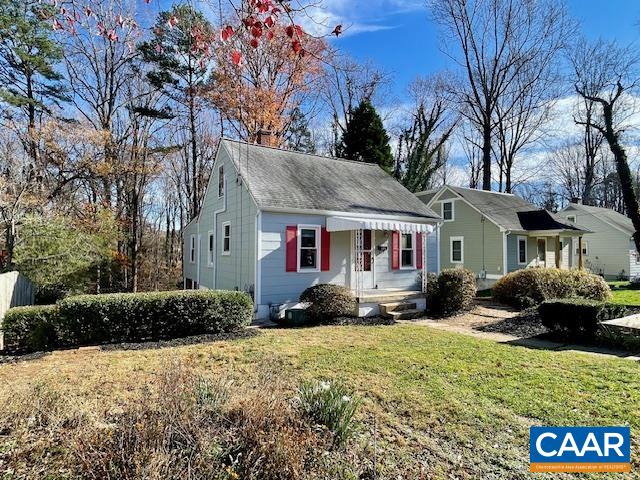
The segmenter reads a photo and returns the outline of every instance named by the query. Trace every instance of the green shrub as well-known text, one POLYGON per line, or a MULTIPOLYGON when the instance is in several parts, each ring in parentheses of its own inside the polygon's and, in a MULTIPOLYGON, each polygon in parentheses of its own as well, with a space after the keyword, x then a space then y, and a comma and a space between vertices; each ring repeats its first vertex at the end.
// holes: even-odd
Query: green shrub
POLYGON ((610 289, 606 282, 601 277, 582 270, 568 270, 552 268, 527 268, 510 273, 498 280, 492 290, 493 296, 497 301, 517 307, 525 308, 537 305, 546 300, 560 298, 570 298, 577 297, 601 301, 607 300, 610 296, 610 289))
POLYGON ((198 290, 194 291, 154 292, 124 294, 84 295, 64 298, 54 307, 40 308, 32 307, 16 314, 3 328, 5 335, 12 339, 10 345, 22 350, 107 343, 168 339, 194 335, 235 331, 248 325, 253 317, 253 305, 249 296, 244 292, 198 290), (45 316, 42 312, 51 313, 45 316))
POLYGON ((593 337, 602 321, 625 316, 626 308, 620 305, 585 299, 573 298, 575 299, 557 299, 544 301, 537 307, 543 325, 556 333, 572 334, 584 338, 593 337))
POLYGON ((311 303, 307 309, 307 318, 311 321, 330 321, 338 317, 351 316, 355 315, 357 310, 357 303, 352 291, 348 288, 343 286, 327 284, 320 284, 308 288, 300 295, 300 302, 311 303))
POLYGON ((352 393, 343 386, 337 383, 326 381, 303 383, 298 390, 298 401, 303 412, 312 422, 326 427, 333 435, 335 446, 342 446, 353 432, 354 415, 360 402, 354 398, 352 393))
POLYGON ((472 307, 476 292, 475 274, 468 269, 454 268, 442 270, 436 281, 428 280, 427 287, 427 297, 428 307, 432 313, 440 315, 451 315, 463 311, 468 310, 472 307))
POLYGON ((45 305, 43 306, 28 306, 11 308, 7 312, 2 322, 2 328, 5 348, 12 351, 34 351, 50 349, 58 345, 56 326, 58 322, 58 308, 54 305, 45 305))

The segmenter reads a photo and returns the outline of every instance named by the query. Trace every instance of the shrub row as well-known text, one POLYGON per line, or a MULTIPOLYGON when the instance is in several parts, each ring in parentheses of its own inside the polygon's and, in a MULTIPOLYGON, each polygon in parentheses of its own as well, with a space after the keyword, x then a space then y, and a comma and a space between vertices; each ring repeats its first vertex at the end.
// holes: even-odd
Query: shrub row
POLYGON ((427 306, 430 312, 437 315, 451 315, 471 308, 477 291, 474 273, 467 269, 454 268, 442 270, 438 276, 432 273, 428 274, 427 281, 427 306))
POLYGON ((539 305, 538 311, 543 325, 553 331, 554 333, 576 335, 580 338, 588 339, 594 336, 598 330, 600 322, 607 320, 624 316, 626 312, 626 307, 619 305, 591 300, 574 298, 575 299, 558 299, 545 301, 539 305))
POLYGON ((600 277, 583 270, 567 270, 552 268, 527 268, 508 274, 497 281, 492 290, 493 296, 497 301, 520 308, 525 308, 533 306, 550 299, 579 297, 593 300, 604 301, 610 297, 610 289, 606 282, 600 277))
POLYGON ((199 334, 229 332, 242 328, 250 323, 253 312, 253 305, 249 296, 241 291, 197 291, 151 292, 127 294, 84 295, 65 298, 53 306, 25 307, 10 309, 5 316, 2 327, 6 348, 19 351, 31 351, 61 347, 108 343, 167 339, 199 334))

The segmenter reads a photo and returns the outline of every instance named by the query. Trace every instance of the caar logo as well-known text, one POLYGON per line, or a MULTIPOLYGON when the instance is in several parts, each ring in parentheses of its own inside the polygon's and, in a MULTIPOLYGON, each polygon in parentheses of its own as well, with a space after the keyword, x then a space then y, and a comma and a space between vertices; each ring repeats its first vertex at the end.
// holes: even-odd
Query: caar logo
POLYGON ((530 472, 630 472, 630 427, 530 427, 530 472))

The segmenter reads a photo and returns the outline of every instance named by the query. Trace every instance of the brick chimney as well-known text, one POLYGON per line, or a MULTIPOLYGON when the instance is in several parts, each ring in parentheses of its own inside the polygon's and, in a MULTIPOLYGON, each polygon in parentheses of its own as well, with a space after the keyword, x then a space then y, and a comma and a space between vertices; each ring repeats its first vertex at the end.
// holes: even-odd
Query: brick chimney
POLYGON ((580 197, 572 197, 570 201, 570 203, 577 204, 582 204, 582 198, 580 197))
POLYGON ((271 131, 266 129, 260 129, 257 133, 257 143, 260 145, 268 146, 272 146, 272 136, 273 136, 271 131))

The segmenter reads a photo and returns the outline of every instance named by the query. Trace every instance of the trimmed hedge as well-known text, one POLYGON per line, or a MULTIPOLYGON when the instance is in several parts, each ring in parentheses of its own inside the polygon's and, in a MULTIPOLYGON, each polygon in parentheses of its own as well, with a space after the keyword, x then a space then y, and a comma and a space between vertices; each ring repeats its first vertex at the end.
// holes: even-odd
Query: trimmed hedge
POLYGON ((598 329, 600 322, 607 320, 624 316, 627 309, 621 305, 590 300, 573 298, 575 299, 558 299, 545 301, 538 306, 538 311, 543 325, 553 331, 560 333, 574 334, 585 338, 594 336, 598 329))
POLYGON ((431 276, 427 276, 427 297, 428 307, 431 312, 440 315, 451 315, 459 312, 468 310, 472 307, 477 290, 474 272, 467 269, 459 268, 442 270, 436 279, 431 276))
POLYGON ((582 270, 567 270, 552 268, 527 268, 510 273, 498 280, 492 289, 493 296, 497 301, 520 308, 525 308, 535 306, 546 300, 561 298, 572 298, 577 297, 600 301, 606 301, 611 295, 609 287, 603 278, 582 270))
POLYGON ((15 314, 15 320, 3 323, 4 338, 10 338, 12 348, 19 350, 87 345, 94 344, 168 339, 200 334, 229 332, 248 326, 253 316, 253 305, 249 296, 243 292, 199 290, 193 291, 131 293, 74 296, 63 299, 55 307, 47 307, 44 312, 34 307, 24 313, 15 314), (47 331, 45 337, 49 339, 44 345, 31 339, 43 335, 36 333, 39 328, 47 331))
POLYGON ((58 322, 58 313, 57 306, 53 305, 45 305, 41 306, 33 306, 15 307, 8 310, 2 322, 2 330, 4 333, 4 345, 7 350, 16 351, 32 351, 45 350, 53 348, 57 345, 57 339, 56 326, 58 322))
POLYGON ((345 317, 357 315, 357 304, 356 299, 352 291, 348 288, 343 286, 327 284, 320 284, 308 288, 300 295, 300 302, 311 303, 306 310, 307 318, 312 322, 330 321, 338 317, 345 317))

